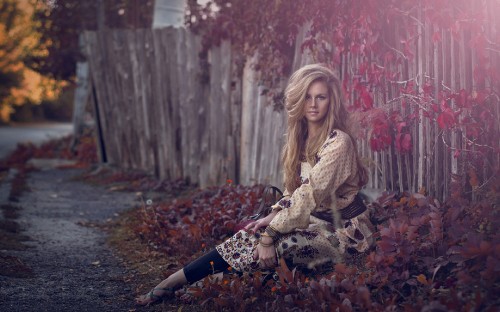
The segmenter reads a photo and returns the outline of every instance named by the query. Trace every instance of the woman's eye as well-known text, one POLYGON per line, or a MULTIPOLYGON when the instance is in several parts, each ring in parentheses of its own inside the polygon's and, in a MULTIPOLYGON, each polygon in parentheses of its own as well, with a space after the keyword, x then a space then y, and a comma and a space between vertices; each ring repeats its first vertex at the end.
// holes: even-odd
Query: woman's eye
POLYGON ((319 100, 325 100, 326 98, 326 96, 320 95, 321 96, 317 96, 316 99, 319 100))
POLYGON ((312 99, 311 98, 311 96, 310 95, 306 95, 305 99, 308 100, 312 99))

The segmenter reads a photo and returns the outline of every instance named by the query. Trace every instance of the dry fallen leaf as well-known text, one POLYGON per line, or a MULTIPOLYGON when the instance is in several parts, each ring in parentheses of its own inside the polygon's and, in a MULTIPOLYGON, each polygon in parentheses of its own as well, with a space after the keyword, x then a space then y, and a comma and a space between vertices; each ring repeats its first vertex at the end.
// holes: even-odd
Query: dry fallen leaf
POLYGON ((426 275, 421 274, 417 276, 417 280, 424 285, 428 285, 428 282, 425 276, 426 275))

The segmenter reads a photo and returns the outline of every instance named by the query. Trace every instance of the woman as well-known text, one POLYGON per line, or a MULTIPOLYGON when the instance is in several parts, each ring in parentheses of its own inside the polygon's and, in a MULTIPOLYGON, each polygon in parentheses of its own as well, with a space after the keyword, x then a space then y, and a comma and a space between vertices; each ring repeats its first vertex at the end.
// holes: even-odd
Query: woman
POLYGON ((223 271, 229 267, 240 272, 251 272, 271 269, 278 265, 278 259, 283 258, 289 266, 305 269, 314 269, 340 261, 345 253, 352 254, 362 253, 368 250, 372 243, 372 228, 365 205, 357 195, 360 188, 366 181, 366 173, 360 162, 353 139, 346 124, 348 115, 343 103, 340 83, 331 70, 321 64, 303 66, 293 74, 285 91, 285 104, 288 116, 287 139, 283 153, 285 192, 282 199, 272 206, 272 210, 266 217, 249 223, 246 227, 211 251, 165 279, 147 294, 136 299, 137 303, 143 305, 155 302, 166 296, 173 296, 175 290, 186 284, 193 283, 212 273, 223 271))

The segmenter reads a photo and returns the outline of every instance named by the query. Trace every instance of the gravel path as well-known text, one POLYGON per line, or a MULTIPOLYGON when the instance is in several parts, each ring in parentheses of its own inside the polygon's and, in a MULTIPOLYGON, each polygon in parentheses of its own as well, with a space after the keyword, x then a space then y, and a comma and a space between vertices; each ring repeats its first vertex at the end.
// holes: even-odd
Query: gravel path
MULTIPOLYGON (((52 169, 29 173, 28 185, 31 190, 23 193, 17 205, 21 206, 20 216, 17 220, 31 240, 25 243, 31 247, 23 251, 8 251, 8 253, 19 258, 34 270, 34 278, 13 278, 0 276, 0 311, 128 311, 134 308, 132 287, 123 281, 127 273, 124 267, 106 244, 106 234, 98 228, 78 225, 89 222, 103 222, 109 218, 116 217, 117 213, 132 207, 137 203, 134 194, 113 192, 81 182, 75 181, 71 178, 82 173, 79 169, 52 169)), ((0 203, 7 203, 6 191, 2 191, 0 195, 0 203)), ((4 180, 1 186, 3 190, 9 182, 4 180)))

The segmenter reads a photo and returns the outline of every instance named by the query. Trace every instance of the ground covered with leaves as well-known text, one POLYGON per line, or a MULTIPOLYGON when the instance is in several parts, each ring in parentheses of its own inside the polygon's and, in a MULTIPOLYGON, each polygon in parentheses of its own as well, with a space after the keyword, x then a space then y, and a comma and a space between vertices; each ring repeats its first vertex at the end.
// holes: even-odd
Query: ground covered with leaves
MULTIPOLYGON (((189 311, 237 310, 310 311, 366 311, 402 310, 407 311, 497 311, 500 307, 500 244, 499 183, 491 183, 490 187, 481 194, 482 200, 471 202, 456 189, 444 204, 422 193, 386 193, 373 204, 371 216, 376 228, 376 246, 356 263, 349 259, 331 266, 329 272, 306 274, 282 263, 272 278, 261 274, 241 275, 230 271, 218 278, 210 278, 177 292, 178 296, 154 309, 171 310, 176 306, 189 311)), ((163 278, 233 234, 238 228, 239 223, 254 212, 260 203, 262 185, 249 186, 235 185, 230 181, 225 185, 203 189, 195 189, 184 181, 159 181, 143 173, 102 169, 97 175, 95 171, 80 178, 89 182, 142 195, 142 203, 136 208, 122 215, 119 221, 106 225, 111 234, 111 243, 127 261, 127 265, 139 273, 127 280, 136 285, 137 293, 145 292, 163 278)), ((39 150, 33 151, 28 147, 17 151, 26 156, 24 162, 34 155, 42 155, 39 150)), ((15 215, 17 209, 3 206, 4 213, 15 215)), ((5 167, 17 166, 19 161, 1 165, 5 167)), ((87 151, 87 155, 95 155, 95 151, 87 151)), ((22 184, 22 174, 17 183, 22 184)), ((78 167, 86 162, 80 161, 78 167)))
MULTIPOLYGON (((338 308, 342 311, 359 310, 381 311, 389 309, 412 311, 428 310, 439 311, 496 311, 500 306, 500 249, 498 189, 491 188, 484 200, 473 203, 456 195, 443 204, 423 194, 402 194, 386 193, 373 204, 372 219, 377 227, 375 248, 357 266, 348 261, 332 266, 332 270, 326 274, 306 275, 283 264, 277 270, 276 279, 266 279, 261 274, 245 275, 228 274, 218 280, 207 278, 202 284, 189 288, 191 299, 199 303, 208 310, 222 310, 237 306, 245 310, 271 310, 276 311, 303 310, 318 311, 338 308)), ((260 186, 227 185, 196 191, 188 198, 165 203, 152 203, 143 205, 135 213, 134 233, 151 249, 166 255, 177 255, 178 263, 185 263, 193 258, 193 251, 205 250, 233 234, 239 221, 251 214, 259 203, 260 186)))

